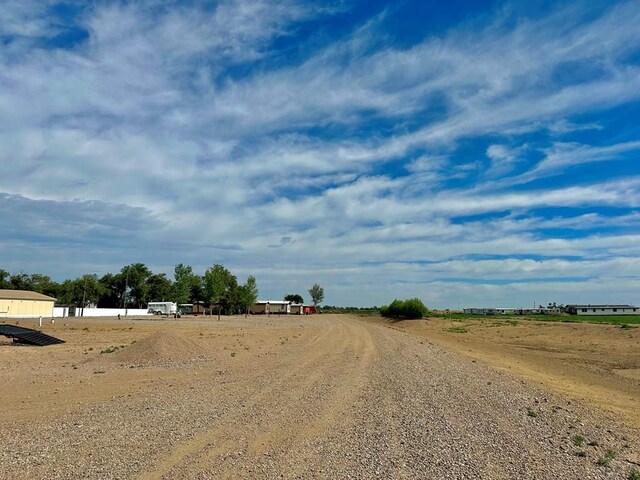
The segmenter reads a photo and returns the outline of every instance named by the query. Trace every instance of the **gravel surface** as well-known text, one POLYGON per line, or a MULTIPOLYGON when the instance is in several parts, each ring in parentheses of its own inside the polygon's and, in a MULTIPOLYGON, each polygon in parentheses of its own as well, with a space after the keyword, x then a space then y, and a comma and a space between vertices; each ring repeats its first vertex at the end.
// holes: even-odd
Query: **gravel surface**
MULTIPOLYGON (((634 471, 640 472, 640 431, 624 426, 613 417, 551 394, 507 374, 490 368, 399 331, 348 317, 323 315, 299 321, 273 319, 268 322, 233 319, 239 338, 266 345, 233 355, 223 350, 230 342, 229 336, 211 337, 205 347, 194 348, 194 361, 185 358, 184 352, 174 358, 165 344, 164 356, 146 364, 135 358, 133 347, 123 358, 133 363, 90 361, 81 368, 104 371, 104 377, 116 379, 134 369, 140 380, 130 392, 118 392, 107 400, 74 406, 61 414, 0 423, 0 479, 144 478, 148 479, 293 478, 558 479, 626 479, 634 471)), ((222 324, 211 324, 206 331, 214 332, 222 324)))

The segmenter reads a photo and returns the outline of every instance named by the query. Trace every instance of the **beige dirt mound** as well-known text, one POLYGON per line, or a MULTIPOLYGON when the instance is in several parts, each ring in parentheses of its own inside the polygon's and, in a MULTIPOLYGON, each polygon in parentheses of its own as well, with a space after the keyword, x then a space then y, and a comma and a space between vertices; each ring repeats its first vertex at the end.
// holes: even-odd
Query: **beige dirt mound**
POLYGON ((206 357, 206 350, 201 344, 187 337, 177 333, 169 331, 159 331, 113 353, 108 355, 109 358, 120 363, 130 363, 139 364, 152 363, 165 360, 172 361, 184 361, 200 359, 206 357))

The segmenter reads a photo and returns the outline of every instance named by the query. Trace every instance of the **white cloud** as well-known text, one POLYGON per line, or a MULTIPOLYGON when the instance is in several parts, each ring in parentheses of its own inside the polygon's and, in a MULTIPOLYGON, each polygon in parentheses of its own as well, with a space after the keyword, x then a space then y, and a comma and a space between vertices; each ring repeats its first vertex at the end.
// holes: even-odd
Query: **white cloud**
POLYGON ((490 159, 491 163, 490 167, 487 172, 487 176, 494 177, 502 176, 510 172, 515 168, 526 145, 516 148, 511 148, 507 146, 498 144, 492 144, 487 148, 486 155, 490 159))
MULTIPOLYGON (((0 5, 1 34, 22 37, 0 53, 0 120, 0 192, 8 194, 5 212, 29 235, 0 236, 0 250, 19 269, 21 262, 56 266, 45 258, 54 252, 73 273, 92 264, 91 249, 100 252, 93 264, 102 271, 127 261, 144 261, 159 269, 184 260, 203 270, 209 263, 222 262, 243 274, 254 273, 293 292, 294 283, 338 282, 344 291, 329 303, 382 303, 383 292, 427 294, 432 301, 461 303, 448 288, 483 299, 481 292, 499 295, 496 285, 461 286, 455 276, 537 281, 535 289, 553 291, 549 278, 612 273, 612 285, 629 275, 639 253, 635 234, 640 184, 636 178, 581 180, 574 185, 550 184, 534 189, 512 187, 589 163, 632 158, 640 144, 632 140, 595 146, 562 138, 589 128, 600 134, 605 128, 596 121, 578 121, 576 115, 614 108, 640 98, 640 69, 625 59, 640 47, 640 13, 635 2, 621 3, 593 20, 586 19, 582 3, 545 16, 512 23, 501 17, 473 32, 467 24, 405 48, 380 39, 386 16, 380 16, 331 41, 309 37, 288 63, 273 42, 296 36, 298 23, 332 16, 337 11, 305 3, 228 0, 212 6, 157 8, 127 2, 95 4, 76 20, 90 37, 69 49, 34 46, 38 38, 51 38, 57 31, 39 2, 0 5), (587 64, 593 75, 556 82, 558 72, 587 64), (522 157, 538 150, 546 155, 532 170, 521 174, 522 157), (549 131, 554 143, 540 147, 519 136, 549 131), (465 156, 461 145, 484 136, 484 146, 465 156), (572 229, 575 239, 544 232, 556 228, 572 229), (518 258, 478 261, 474 257, 497 254, 518 258), (534 209, 570 209, 542 218, 534 209), (594 207, 617 209, 608 216, 588 212, 594 207), (580 263, 544 256, 590 258, 580 263), (503 182, 498 177, 518 172, 503 182), (609 230, 625 227, 624 235, 609 230)), ((527 295, 524 283, 505 288, 514 295, 527 295)))

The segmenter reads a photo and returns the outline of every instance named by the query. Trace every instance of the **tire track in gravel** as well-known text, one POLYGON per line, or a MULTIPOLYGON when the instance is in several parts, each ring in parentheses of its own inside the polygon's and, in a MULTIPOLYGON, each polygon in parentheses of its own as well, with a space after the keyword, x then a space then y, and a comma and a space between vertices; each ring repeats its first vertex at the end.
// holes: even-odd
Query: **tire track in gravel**
MULTIPOLYGON (((344 457, 335 465, 342 470, 340 477, 375 478, 470 478, 509 479, 513 478, 584 479, 625 478, 633 466, 627 459, 634 459, 638 452, 638 432, 577 405, 552 395, 547 392, 433 345, 426 345, 410 335, 387 328, 371 325, 377 332, 379 362, 365 391, 364 409, 353 412, 353 421, 325 443, 325 458, 344 457), (576 455, 577 449, 572 439, 578 433, 590 439, 599 439, 603 446, 589 450, 584 458, 576 455), (608 450, 614 450, 620 458, 608 468, 599 467, 596 460, 608 450), (527 414, 534 407, 539 413, 535 418, 527 414), (349 461, 345 460, 345 452, 349 452, 349 461)), ((327 478, 326 473, 318 475, 311 472, 304 478, 327 478)))
POLYGON ((141 476, 145 479, 176 478, 193 478, 196 474, 213 475, 217 478, 237 478, 239 474, 237 460, 241 458, 244 465, 251 464, 259 468, 260 463, 271 462, 274 455, 282 459, 291 446, 322 435, 333 426, 352 403, 365 383, 374 355, 374 345, 369 332, 364 325, 343 320, 324 320, 316 333, 288 354, 288 361, 277 371, 264 373, 270 375, 270 381, 258 391, 251 394, 235 412, 222 420, 220 424, 199 434, 194 438, 180 445, 152 469, 141 476))
POLYGON ((271 478, 500 479, 625 479, 638 464, 640 432, 548 392, 406 333, 345 316, 321 315, 308 320, 274 319, 256 327, 261 320, 237 320, 238 328, 249 325, 253 330, 209 342, 210 349, 225 350, 232 345, 241 355, 231 358, 228 353, 185 373, 184 381, 177 386, 169 379, 156 378, 155 370, 149 370, 149 383, 140 394, 85 408, 54 422, 44 419, 26 429, 8 427, 0 431, 0 478, 137 478, 170 479, 271 478), (577 433, 601 445, 584 447, 587 457, 579 457, 572 439, 577 433), (609 467, 598 466, 596 461, 610 449, 618 452, 609 467), (246 353, 235 339, 239 334, 255 339, 246 353), (539 412, 536 418, 527 415, 529 407, 539 412))

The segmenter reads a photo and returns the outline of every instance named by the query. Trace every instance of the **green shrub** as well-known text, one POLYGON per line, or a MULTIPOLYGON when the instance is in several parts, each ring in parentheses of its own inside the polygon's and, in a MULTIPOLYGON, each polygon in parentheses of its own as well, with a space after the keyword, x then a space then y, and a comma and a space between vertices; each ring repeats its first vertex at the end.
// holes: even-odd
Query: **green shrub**
POLYGON ((404 301, 396 299, 390 304, 387 306, 382 306, 380 309, 380 314, 385 317, 395 318, 418 319, 424 317, 428 312, 427 308, 419 298, 412 298, 404 301))
POLYGON ((617 455, 615 451, 611 450, 607 450, 604 455, 597 460, 597 465, 605 467, 609 467, 611 463, 612 460, 616 458, 617 455))

